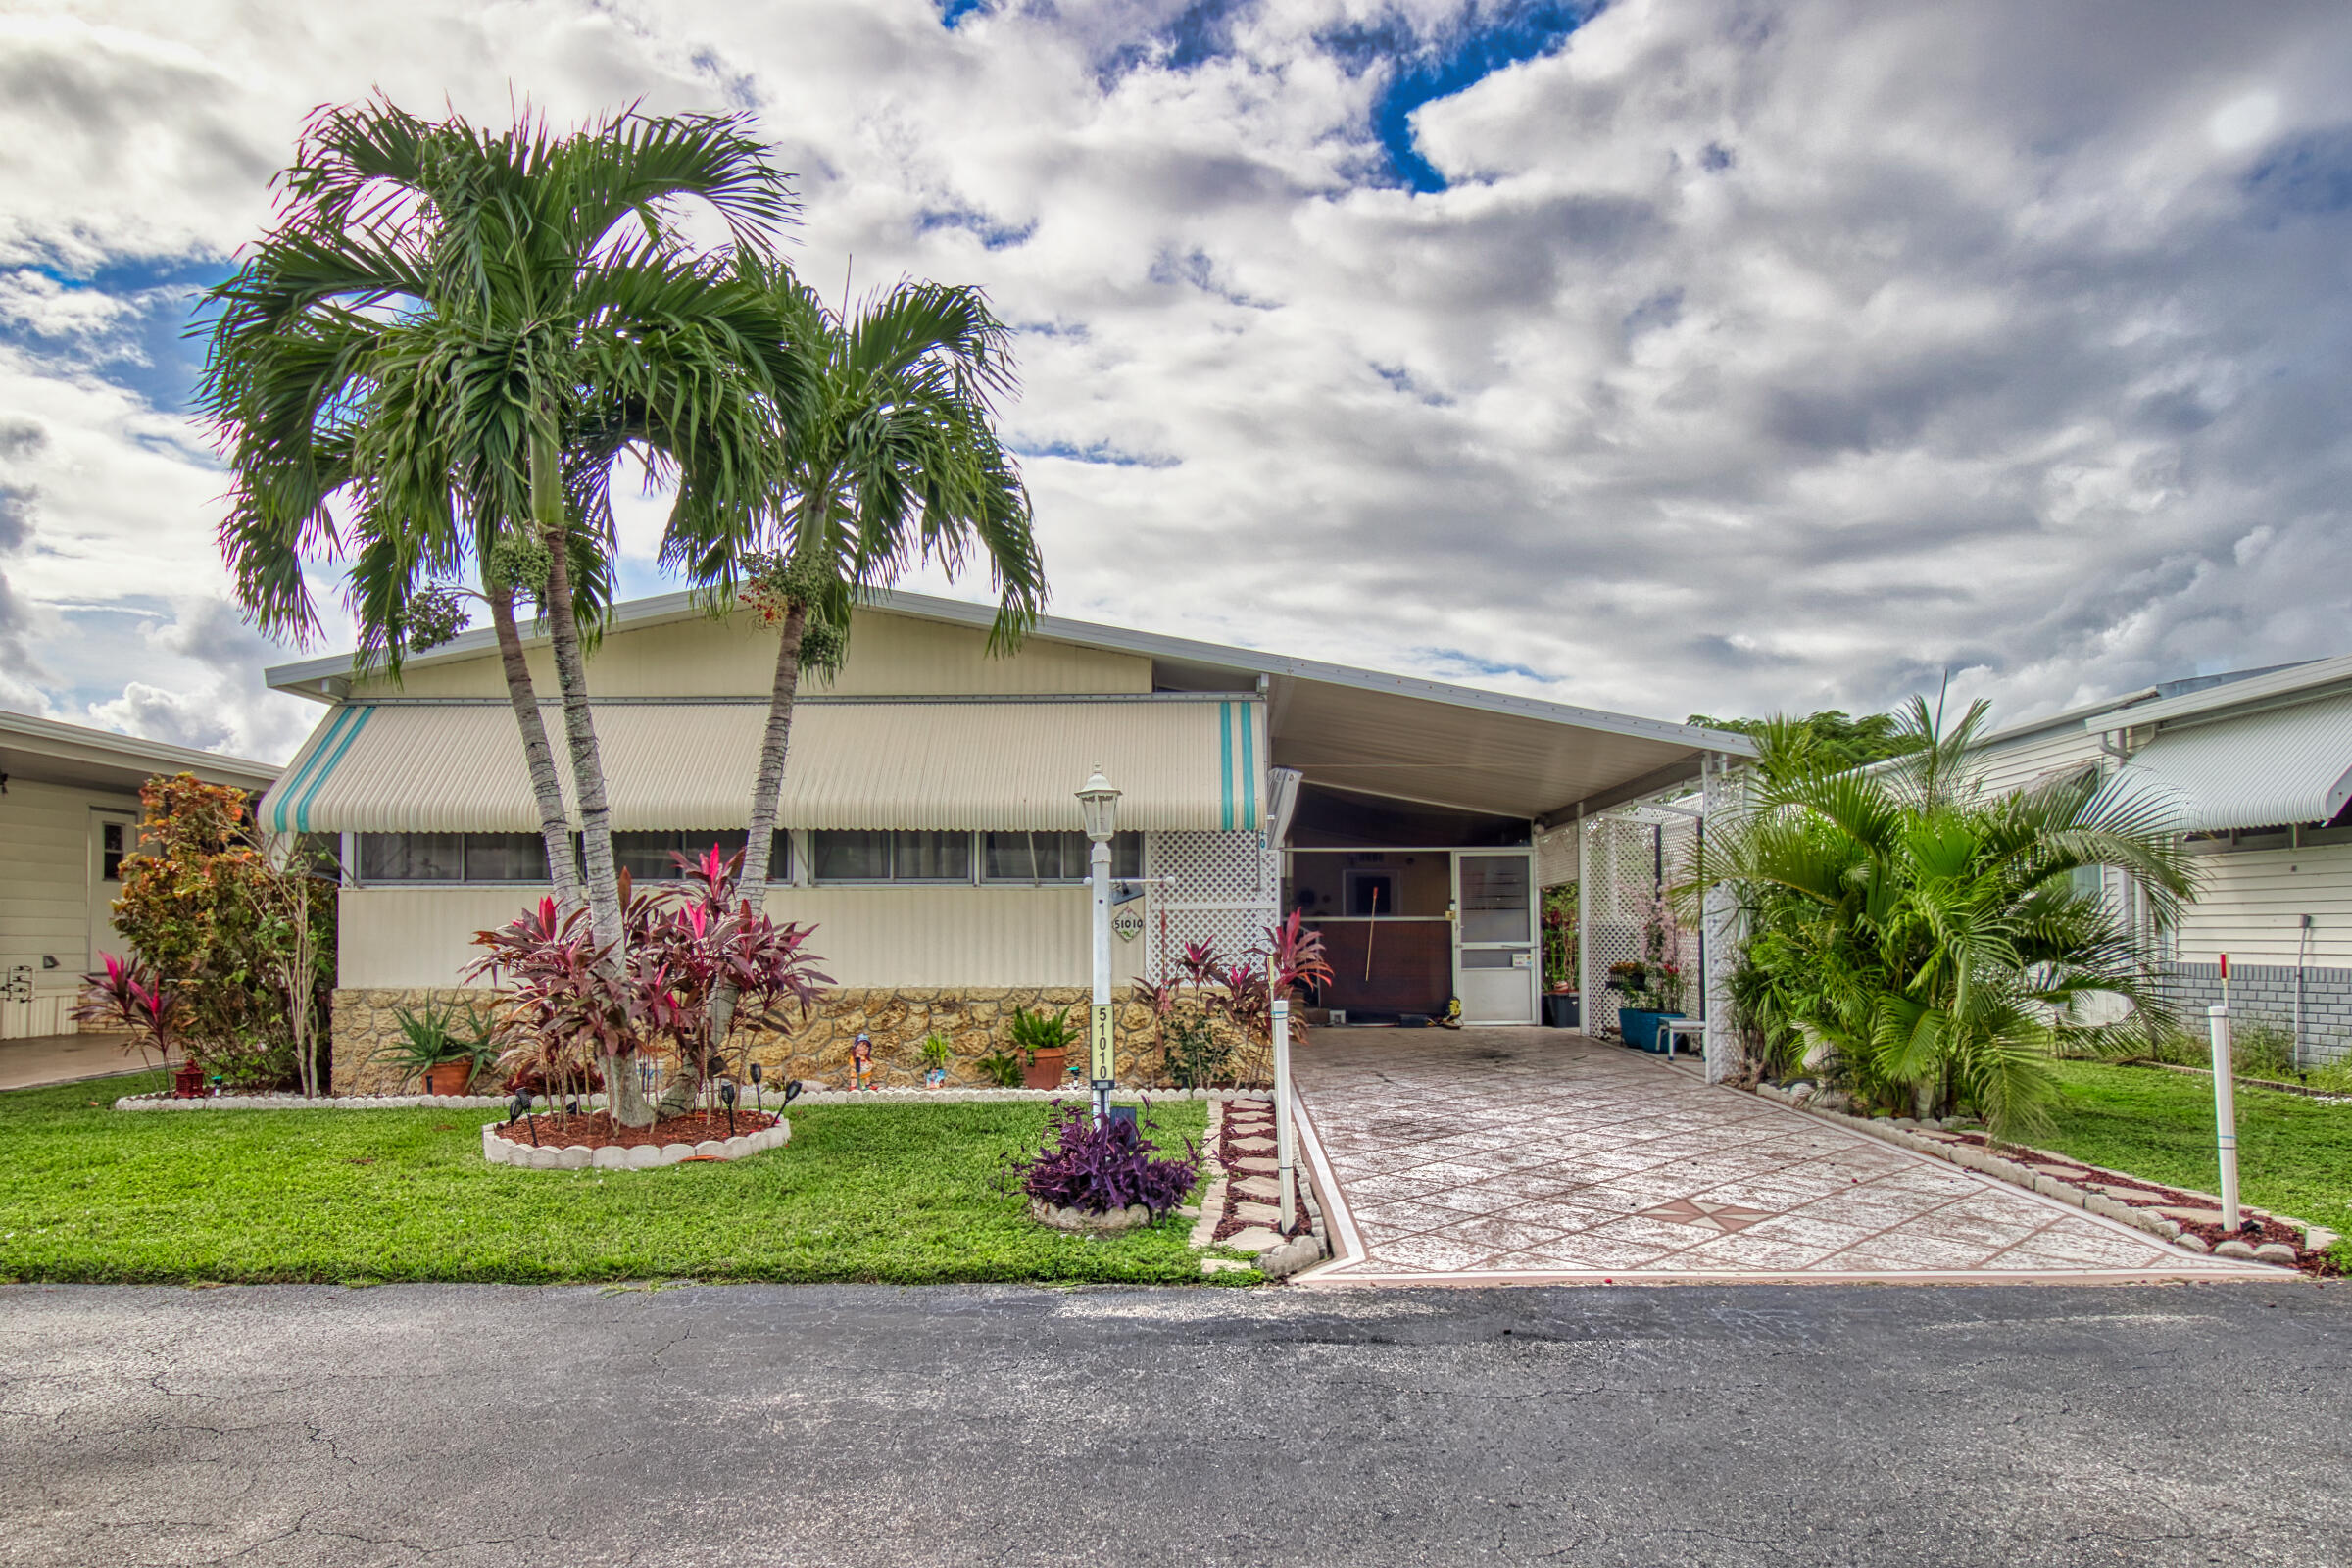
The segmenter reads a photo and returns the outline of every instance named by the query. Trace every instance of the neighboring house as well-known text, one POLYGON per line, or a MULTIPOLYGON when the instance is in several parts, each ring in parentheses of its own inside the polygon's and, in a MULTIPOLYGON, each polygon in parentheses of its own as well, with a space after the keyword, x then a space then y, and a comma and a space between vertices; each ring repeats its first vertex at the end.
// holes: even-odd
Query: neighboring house
MULTIPOLYGON (((2306 1064, 2352 1054, 2352 657, 2174 682, 2077 709, 1988 736, 1982 753, 1988 787, 2012 790, 2057 771, 2089 765, 2117 778, 2116 788, 2161 811, 2197 858, 2201 892, 2174 929, 2156 933, 2180 1005, 2193 1013, 2221 1000, 2220 959, 2229 955, 2232 1010, 2293 1031, 2298 1058, 2306 1064)), ((2134 891, 2119 882, 2113 892, 2137 913, 2134 891)))
MULTIPOLYGON (((1744 737, 1351 668, 1048 617, 1011 657, 986 655, 987 607, 893 592, 858 610, 844 671, 806 690, 796 714, 769 910, 819 927, 812 944, 842 990, 784 1060, 797 1072, 834 1071, 850 1030, 870 1028, 880 1059, 909 1067, 924 1032, 948 1032, 967 1059, 996 1039, 1009 1004, 1080 1001, 1091 955, 1076 790, 1098 765, 1118 789, 1116 982, 1163 975, 1192 941, 1237 956, 1288 907, 1301 909, 1327 939, 1339 977, 1322 1002, 1359 1015, 1442 1014, 1456 996, 1472 1021, 1532 1023, 1538 1004, 1536 830, 1699 774, 1702 759, 1750 756, 1744 737)), ((341 1088, 370 1082, 365 1060, 396 1008, 457 985, 475 931, 505 922, 545 891, 542 840, 491 635, 480 630, 409 662, 398 686, 335 657, 272 668, 270 684, 332 705, 261 810, 270 830, 343 835, 336 1071, 341 1088)), ((775 634, 749 613, 714 619, 674 594, 620 606, 589 667, 619 857, 639 878, 670 875, 670 851, 741 845, 773 663, 775 634)), ((544 644, 532 646, 534 677, 561 757, 561 716, 544 644)))
POLYGON ((97 968, 104 953, 122 953, 110 910, 121 890, 116 871, 123 855, 136 849, 140 784, 155 775, 189 771, 208 781, 258 793, 277 777, 274 765, 9 712, 0 712, 0 1040, 75 1032, 69 1014, 82 975, 97 968))

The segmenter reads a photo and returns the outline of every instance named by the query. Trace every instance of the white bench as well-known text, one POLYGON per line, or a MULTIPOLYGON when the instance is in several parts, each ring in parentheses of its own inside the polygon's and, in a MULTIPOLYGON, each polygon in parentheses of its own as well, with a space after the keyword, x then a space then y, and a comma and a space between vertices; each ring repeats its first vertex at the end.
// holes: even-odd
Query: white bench
POLYGON ((1657 1028, 1666 1049, 1665 1053, 1671 1062, 1675 1057, 1678 1041, 1693 1042, 1703 1058, 1706 1022, 1698 1019, 1678 1018, 1661 1020, 1657 1028))

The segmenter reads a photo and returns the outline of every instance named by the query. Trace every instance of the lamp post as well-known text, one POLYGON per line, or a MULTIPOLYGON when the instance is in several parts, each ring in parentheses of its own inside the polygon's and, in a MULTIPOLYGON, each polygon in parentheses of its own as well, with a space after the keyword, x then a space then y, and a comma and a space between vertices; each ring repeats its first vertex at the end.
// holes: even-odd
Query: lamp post
POLYGON ((1077 794, 1085 832, 1089 840, 1092 896, 1093 984, 1089 1036, 1090 1077, 1094 1100, 1094 1118, 1098 1125, 1107 1119, 1115 1072, 1110 981, 1110 843, 1115 830, 1116 805, 1120 792, 1110 785, 1099 766, 1077 794))

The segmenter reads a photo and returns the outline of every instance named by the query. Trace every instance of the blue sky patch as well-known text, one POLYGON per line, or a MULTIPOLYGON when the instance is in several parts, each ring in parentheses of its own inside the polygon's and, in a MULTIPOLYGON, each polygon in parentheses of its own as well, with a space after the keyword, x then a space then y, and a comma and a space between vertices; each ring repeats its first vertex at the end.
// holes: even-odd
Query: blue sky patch
POLYGON ((1512 675, 1550 684, 1560 679, 1557 675, 1540 671, 1526 664, 1491 660, 1459 649, 1421 647, 1412 650, 1413 660, 1441 674, 1485 676, 1512 675))
POLYGON ((1387 155, 1396 180, 1416 192, 1429 193, 1446 189, 1446 179, 1415 147, 1409 116, 1422 105, 1456 95, 1497 71, 1552 52, 1582 23, 1602 8, 1597 0, 1505 0, 1499 4, 1474 4, 1464 20, 1430 38, 1419 38, 1404 20, 1392 16, 1377 24, 1333 30, 1317 41, 1355 72, 1392 68, 1372 109, 1373 130, 1387 155))
POLYGON ((1012 444, 1012 450, 1023 457, 1061 459, 1085 464, 1147 468, 1168 468, 1178 466, 1182 460, 1176 457, 1134 453, 1101 440, 1082 447, 1065 440, 1040 444, 1012 444))

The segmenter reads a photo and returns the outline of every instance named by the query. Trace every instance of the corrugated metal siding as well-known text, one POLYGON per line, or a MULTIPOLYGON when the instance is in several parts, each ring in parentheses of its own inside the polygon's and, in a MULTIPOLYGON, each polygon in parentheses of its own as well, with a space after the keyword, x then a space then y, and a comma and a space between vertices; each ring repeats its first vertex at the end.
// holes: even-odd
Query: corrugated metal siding
POLYGON ((2132 757, 2117 779, 2120 793, 2164 802, 2177 831, 2195 832, 2324 821, 2333 817, 2352 797, 2352 697, 2337 697, 2163 732, 2132 757))
MULTIPOLYGON (((809 682, 808 691, 840 696, 1081 693, 1137 694, 1152 691, 1152 662, 1140 656, 1035 638, 1007 657, 989 657, 984 630, 865 610, 855 612, 848 659, 842 673, 829 683, 809 682)), ((589 688, 599 696, 764 696, 772 689, 777 635, 747 613, 718 620, 698 617, 614 632, 591 653, 589 688)), ((505 697, 503 667, 493 652, 475 658, 411 666, 399 687, 378 678, 356 684, 355 697, 505 697)), ((545 697, 557 690, 548 651, 541 643, 526 650, 536 690, 545 697)))
MULTIPOLYGON (((790 764, 780 808, 782 825, 807 828, 1071 829, 1079 823, 1073 792, 1098 764, 1121 788, 1120 824, 1145 830, 1255 828, 1263 812, 1262 705, 1244 701, 808 703, 795 713, 790 764)), ((531 831, 538 823, 513 714, 505 707, 355 705, 332 715, 263 803, 264 821, 279 831, 531 831)), ((766 713, 760 704, 598 705, 595 720, 616 829, 742 826, 766 713)), ((559 710, 550 707, 547 719, 570 801, 559 710)))
POLYGON ((1985 749, 1975 755, 1984 790, 1989 795, 2005 795, 2026 787, 2053 772, 2101 761, 2101 736, 2076 728, 2046 732, 2015 743, 1985 749))
POLYGON ((2352 966, 2352 844, 2199 856, 2195 859, 2202 881, 2199 899, 2185 910, 2175 939, 2175 956, 2184 963, 2211 963, 2225 951, 2236 961, 2287 964, 2296 962, 2300 915, 2309 914, 2315 918, 2303 961, 2314 966, 2352 966))
MULTIPOLYGON (((966 987, 1088 984, 1089 980, 1088 892, 1082 887, 952 887, 931 888, 815 888, 775 890, 765 904, 774 916, 818 926, 811 945, 824 958, 823 968, 842 986, 966 987)), ((470 944, 473 932, 508 922, 539 895, 517 889, 346 889, 340 896, 339 985, 357 988, 449 986, 479 953, 470 944)), ((1149 944, 1113 942, 1114 972, 1121 983, 1142 971, 1149 944)))

